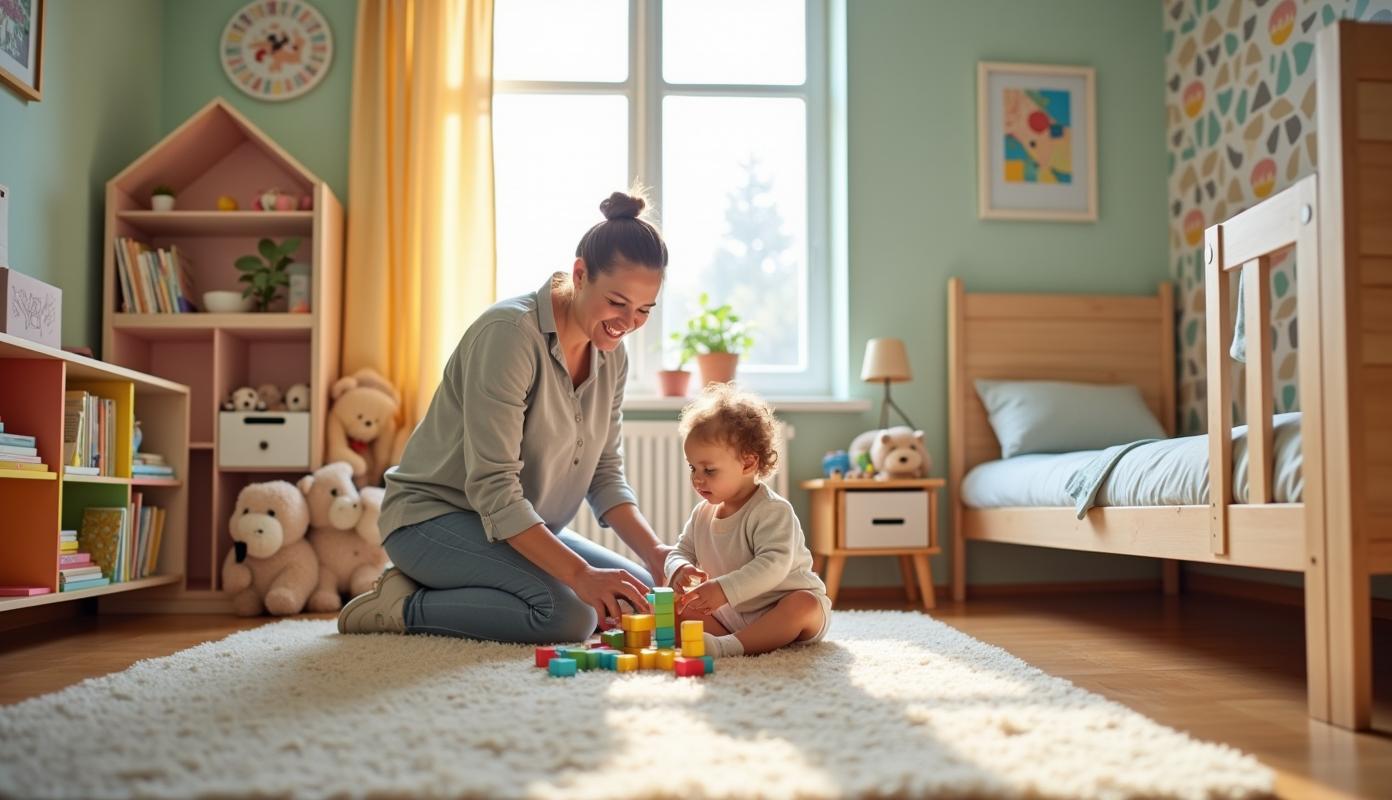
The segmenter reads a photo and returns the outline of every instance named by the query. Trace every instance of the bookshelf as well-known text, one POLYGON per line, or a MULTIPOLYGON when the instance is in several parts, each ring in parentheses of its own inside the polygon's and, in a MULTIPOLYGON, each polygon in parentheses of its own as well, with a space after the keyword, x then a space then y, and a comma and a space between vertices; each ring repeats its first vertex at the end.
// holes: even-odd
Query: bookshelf
POLYGON ((49 588, 48 594, 0 599, 0 612, 83 599, 123 596, 160 586, 183 589, 187 534, 187 493, 182 477, 188 473, 189 390, 186 386, 0 333, 0 413, 8 432, 35 436, 39 456, 50 471, 37 478, 0 474, 0 514, 4 514, 4 535, 0 537, 0 585, 29 585, 49 588), (58 561, 60 530, 79 528, 83 510, 89 506, 127 506, 138 489, 147 503, 166 509, 166 524, 160 544, 157 575, 82 591, 58 592, 58 561), (64 411, 65 391, 80 389, 117 400, 115 475, 87 476, 63 473, 64 411), (145 451, 165 453, 177 477, 150 484, 143 478, 131 478, 131 435, 136 418, 141 419, 145 451))
MULTIPOLYGON (((341 205, 327 185, 298 162, 224 100, 214 99, 107 183, 103 273, 103 359, 189 386, 189 434, 183 446, 187 470, 179 474, 185 482, 190 512, 184 583, 177 595, 149 594, 150 602, 124 598, 114 605, 123 610, 217 611, 228 608, 220 590, 221 564, 232 543, 227 528, 237 493, 248 483, 278 479, 293 481, 322 464, 329 387, 338 376, 344 215, 341 205), (122 305, 115 242, 121 236, 159 248, 175 247, 188 259, 195 303, 202 307, 202 291, 240 289, 235 258, 256 253, 259 238, 302 240, 294 260, 311 265, 311 312, 287 313, 283 300, 261 313, 129 313, 122 305), (311 385, 310 432, 305 463, 292 468, 220 468, 219 403, 236 387, 274 383, 283 390, 302 381, 311 385), (269 188, 312 197, 312 210, 248 211, 252 198, 269 188), (175 211, 150 211, 148 193, 157 184, 167 184, 176 191, 175 211), (216 207, 219 195, 235 197, 242 210, 222 211, 216 207)), ((159 484, 138 478, 132 485, 169 492, 159 484)))

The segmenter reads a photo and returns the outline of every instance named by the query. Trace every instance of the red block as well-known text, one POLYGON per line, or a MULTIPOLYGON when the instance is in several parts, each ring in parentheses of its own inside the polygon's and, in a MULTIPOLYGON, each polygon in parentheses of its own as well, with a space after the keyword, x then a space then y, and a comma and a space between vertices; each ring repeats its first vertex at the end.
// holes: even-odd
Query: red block
POLYGON ((674 671, 677 676, 693 677, 705 675, 705 664, 703 659, 697 658, 678 657, 674 659, 674 671))
POLYGON ((551 659, 557 657, 556 650, 554 647, 537 647, 535 655, 535 666, 539 668, 547 668, 551 659))

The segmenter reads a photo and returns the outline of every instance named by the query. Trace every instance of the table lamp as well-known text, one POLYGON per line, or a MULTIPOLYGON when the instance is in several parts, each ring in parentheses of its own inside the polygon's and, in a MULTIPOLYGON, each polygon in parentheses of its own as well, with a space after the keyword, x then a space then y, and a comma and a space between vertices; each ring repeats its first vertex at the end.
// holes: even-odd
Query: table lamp
POLYGON ((888 416, 890 407, 894 408, 911 428, 917 429, 906 415, 890 397, 890 384, 896 382, 906 382, 911 380, 911 373, 905 345, 902 340, 895 338, 874 338, 867 342, 861 375, 862 380, 868 382, 884 382, 884 395, 881 406, 879 426, 882 430, 888 426, 888 416))

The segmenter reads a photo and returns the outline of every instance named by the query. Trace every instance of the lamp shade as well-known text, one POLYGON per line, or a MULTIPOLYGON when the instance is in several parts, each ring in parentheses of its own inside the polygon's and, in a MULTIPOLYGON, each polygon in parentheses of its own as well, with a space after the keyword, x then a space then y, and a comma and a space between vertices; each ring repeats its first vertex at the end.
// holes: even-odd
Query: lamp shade
POLYGON ((861 376, 862 380, 868 382, 903 382, 911 380, 911 370, 905 346, 902 340, 895 338, 877 338, 867 341, 861 376))

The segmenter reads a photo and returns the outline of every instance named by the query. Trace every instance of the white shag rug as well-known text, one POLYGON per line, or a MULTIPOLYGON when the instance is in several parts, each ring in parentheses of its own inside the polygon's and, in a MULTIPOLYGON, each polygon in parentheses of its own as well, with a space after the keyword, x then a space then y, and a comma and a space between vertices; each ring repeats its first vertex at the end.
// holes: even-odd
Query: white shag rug
POLYGON ((1254 759, 1229 747, 1196 741, 918 613, 837 612, 828 641, 754 658, 720 660, 714 675, 692 680, 655 672, 591 672, 559 680, 534 667, 531 647, 422 636, 338 636, 332 621, 286 621, 243 632, 0 710, 0 795, 11 797, 384 796, 565 798, 1004 797, 1242 797, 1271 792, 1274 774, 1254 759))

